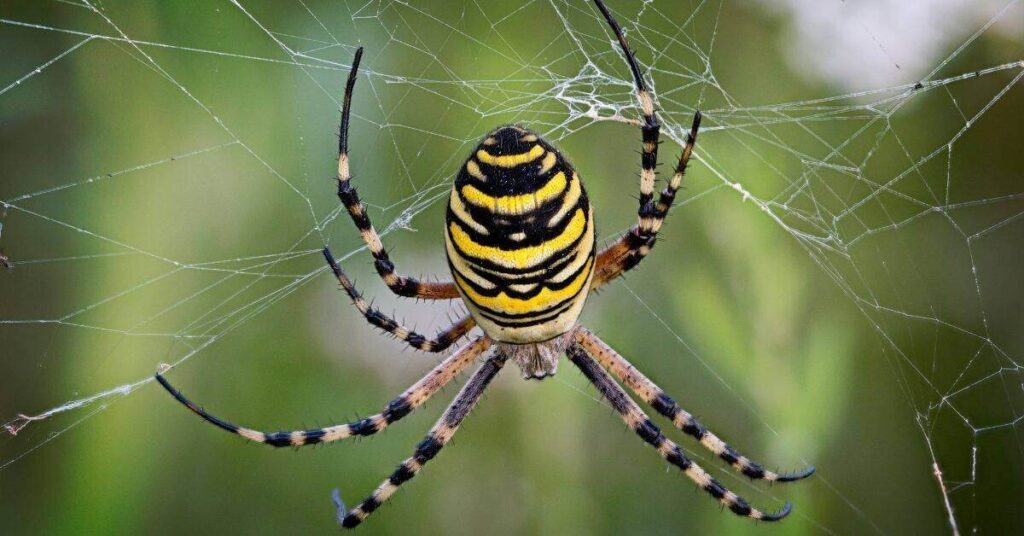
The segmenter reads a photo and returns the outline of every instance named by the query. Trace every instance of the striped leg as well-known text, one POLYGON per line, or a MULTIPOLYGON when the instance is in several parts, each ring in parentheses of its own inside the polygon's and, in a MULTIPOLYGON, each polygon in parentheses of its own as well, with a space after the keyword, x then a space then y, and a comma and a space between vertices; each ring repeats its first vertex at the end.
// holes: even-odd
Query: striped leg
POLYGON ((355 189, 351 185, 351 178, 348 145, 348 129, 352 95, 363 50, 361 46, 356 52, 345 88, 339 135, 338 186, 337 194, 355 224, 374 259, 374 264, 377 272, 390 289, 397 295, 427 299, 457 299, 459 295, 454 283, 448 282, 444 283, 426 282, 397 274, 394 266, 367 214, 365 205, 361 202, 355 189))
POLYGON ((597 289, 636 266, 650 251, 653 247, 661 227, 665 220, 680 187, 695 143, 702 116, 698 110, 695 116, 683 150, 677 163, 672 177, 661 192, 656 203, 649 203, 650 209, 641 208, 639 223, 613 244, 598 254, 597 265, 591 288, 597 289))
POLYGON ((684 454, 679 446, 665 437, 640 408, 586 352, 579 344, 571 344, 567 351, 568 357, 572 361, 611 404, 631 429, 646 442, 654 447, 665 460, 679 468, 694 482, 737 515, 765 521, 777 521, 787 516, 791 510, 791 505, 787 502, 779 512, 767 513, 753 508, 742 498, 728 490, 684 454))
POLYGON ((423 404, 434 394, 467 368, 480 355, 490 347, 491 341, 485 337, 481 337, 446 359, 410 388, 387 404, 383 412, 351 423, 305 430, 281 431, 269 433, 238 426, 208 413, 201 407, 189 400, 178 390, 171 386, 161 373, 157 373, 156 380, 181 403, 208 422, 251 441, 263 443, 276 447, 295 447, 336 441, 355 436, 363 436, 375 434, 402 418, 423 404))
POLYGON ((777 482, 788 482, 802 479, 814 474, 814 466, 809 467, 797 473, 778 473, 764 469, 762 465, 756 463, 741 455, 707 429, 689 413, 684 410, 660 388, 634 367, 629 362, 587 329, 580 327, 575 333, 575 339, 589 355, 595 359, 625 385, 659 413, 671 420, 676 427, 697 439, 703 446, 746 476, 755 479, 777 482))
POLYGON ((591 288, 595 290, 637 265, 649 252, 654 245, 657 233, 661 226, 678 190, 695 141, 701 115, 697 112, 687 141, 672 178, 660 194, 657 202, 654 201, 655 172, 660 134, 660 123, 655 113, 652 99, 635 58, 634 52, 630 49, 619 25, 602 0, 593 0, 615 34, 633 76, 643 118, 641 126, 643 146, 641 156, 640 191, 638 215, 638 223, 624 236, 599 254, 597 265, 591 288))
POLYGON ((369 323, 404 341, 414 348, 427 352, 441 352, 467 333, 476 325, 474 319, 470 316, 465 317, 437 335, 434 339, 430 339, 399 324, 394 320, 370 305, 362 296, 351 281, 336 262, 328 248, 324 248, 323 255, 334 273, 339 283, 343 287, 355 306, 363 315, 369 323))
POLYGON ((390 498, 401 485, 414 477, 451 439, 463 421, 479 400, 489 383, 501 369, 507 358, 503 355, 497 355, 487 360, 473 375, 423 441, 418 444, 413 456, 403 461, 387 480, 382 483, 370 496, 353 509, 347 510, 340 498, 339 490, 335 490, 333 496, 337 509, 339 523, 346 528, 355 528, 382 504, 390 498))
POLYGON ((635 58, 634 52, 630 49, 620 26, 603 2, 599 0, 595 0, 596 5, 615 34, 633 76, 638 98, 643 116, 642 131, 642 143, 640 184, 639 211, 641 222, 652 215, 654 210, 653 196, 655 183, 655 170, 657 163, 657 157, 660 129, 660 123, 654 112, 654 107, 652 99, 635 58))

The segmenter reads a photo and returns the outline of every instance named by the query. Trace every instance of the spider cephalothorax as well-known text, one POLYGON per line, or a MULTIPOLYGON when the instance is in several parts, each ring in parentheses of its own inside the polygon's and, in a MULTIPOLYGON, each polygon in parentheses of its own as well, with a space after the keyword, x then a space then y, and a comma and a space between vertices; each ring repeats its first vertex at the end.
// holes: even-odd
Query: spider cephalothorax
POLYGON ((770 472, 724 443, 618 353, 577 322, 588 294, 636 266, 650 251, 679 190, 702 118, 698 111, 674 171, 661 193, 654 195, 660 126, 649 91, 620 27, 601 0, 593 0, 621 46, 634 80, 641 112, 642 145, 638 221, 623 237, 596 254, 593 213, 579 176, 561 153, 534 133, 519 126, 500 127, 485 137, 458 171, 448 203, 444 239, 454 281, 445 283, 424 282, 397 274, 351 182, 348 142, 349 114, 362 48, 357 49, 346 86, 340 129, 337 194, 373 256, 375 268, 387 286, 397 295, 432 300, 462 299, 471 313, 431 339, 412 331, 368 304, 325 247, 323 254, 336 279, 368 322, 421 351, 442 352, 478 325, 484 333, 446 359, 375 415, 358 421, 321 428, 267 433, 235 425, 212 415, 186 398, 158 372, 157 379, 180 403, 213 424, 250 440, 280 447, 310 445, 375 434, 415 410, 487 352, 491 352, 415 450, 370 496, 349 511, 335 491, 339 522, 346 528, 356 527, 425 466, 446 445, 506 361, 512 359, 527 378, 539 379, 552 375, 563 352, 642 440, 733 513, 759 520, 778 521, 790 513, 789 503, 776 513, 759 511, 715 480, 666 437, 618 383, 616 379, 681 431, 693 437, 706 449, 751 479, 782 482, 804 479, 814 472, 813 466, 793 474, 770 472))

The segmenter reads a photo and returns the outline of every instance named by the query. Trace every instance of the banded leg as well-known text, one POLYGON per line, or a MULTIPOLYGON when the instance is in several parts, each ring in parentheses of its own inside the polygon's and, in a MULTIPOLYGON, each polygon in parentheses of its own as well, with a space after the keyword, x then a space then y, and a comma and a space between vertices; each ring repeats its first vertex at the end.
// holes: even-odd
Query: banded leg
POLYGON ((634 267, 647 256, 654 245, 659 231, 665 220, 680 187, 695 144, 702 116, 698 110, 695 116, 683 150, 677 163, 672 177, 660 193, 657 201, 648 212, 642 208, 639 217, 640 221, 621 238, 598 254, 594 278, 591 285, 591 289, 597 289, 634 267))
POLYGON ((276 447, 295 447, 336 441, 355 436, 372 435, 404 417, 423 404, 434 394, 467 368, 480 355, 490 347, 491 341, 484 336, 449 357, 403 393, 388 403, 383 412, 355 422, 314 429, 290 431, 281 431, 269 433, 238 426, 208 413, 201 407, 191 401, 169 383, 160 372, 156 374, 157 381, 182 404, 205 420, 224 430, 231 432, 251 441, 267 444, 276 447))
POLYGON ((347 510, 340 498, 340 491, 334 490, 333 498, 337 508, 339 523, 346 528, 355 528, 382 504, 388 500, 402 484, 413 478, 450 440, 466 417, 479 400, 489 383, 502 368, 507 358, 502 355, 497 355, 487 360, 473 375, 425 438, 417 446, 413 456, 403 461, 393 473, 368 497, 353 509, 347 510))
POLYGON ((353 283, 341 269, 328 248, 324 248, 323 254, 339 283, 343 287, 355 306, 363 315, 369 323, 404 341, 414 348, 427 352, 441 352, 467 333, 476 325, 475 320, 470 316, 466 316, 431 339, 399 324, 393 319, 371 306, 355 287, 353 283))
POLYGON ((802 479, 811 476, 815 470, 813 465, 797 473, 777 473, 769 470, 743 456, 711 432, 689 413, 684 410, 659 387, 650 380, 613 349, 587 329, 580 327, 575 333, 575 341, 582 346, 584 350, 625 385, 659 413, 672 421, 676 427, 699 441, 701 445, 749 478, 777 482, 788 482, 802 479))
POLYGON ((642 220, 653 213, 654 209, 653 197, 655 182, 655 172, 660 133, 660 123, 654 112, 654 107, 652 99, 635 58, 635 54, 630 48, 620 26, 602 0, 594 0, 597 6, 614 33, 622 50, 633 77, 643 117, 643 121, 641 125, 642 141, 639 208, 639 216, 642 220))
POLYGON ((355 188, 351 187, 351 178, 348 145, 348 130, 352 95, 363 50, 362 46, 356 51, 346 85, 339 132, 338 185, 337 195, 345 207, 374 259, 374 264, 376 271, 389 288, 397 295, 425 299, 455 299, 460 297, 453 282, 440 283, 420 281, 414 278, 402 276, 396 273, 394 266, 367 214, 365 205, 361 202, 355 188))
POLYGON ((620 26, 602 0, 593 0, 615 34, 633 76, 643 118, 641 125, 643 147, 641 157, 640 189, 638 223, 624 236, 599 254, 596 269, 591 288, 596 289, 637 265, 649 252, 654 245, 657 233, 661 226, 678 190, 695 141, 701 115, 697 111, 687 141, 672 178, 660 194, 657 202, 654 202, 655 172, 660 134, 660 123, 655 113, 652 99, 635 58, 634 52, 630 49, 620 26))
POLYGON ((653 446, 666 461, 682 470, 690 479, 737 515, 765 521, 777 521, 787 516, 791 510, 791 504, 786 502, 781 510, 773 513, 767 513, 751 507, 745 500, 727 489, 686 456, 678 445, 666 438, 639 407, 587 353, 579 344, 571 344, 567 351, 568 357, 611 404, 630 428, 647 443, 653 446))

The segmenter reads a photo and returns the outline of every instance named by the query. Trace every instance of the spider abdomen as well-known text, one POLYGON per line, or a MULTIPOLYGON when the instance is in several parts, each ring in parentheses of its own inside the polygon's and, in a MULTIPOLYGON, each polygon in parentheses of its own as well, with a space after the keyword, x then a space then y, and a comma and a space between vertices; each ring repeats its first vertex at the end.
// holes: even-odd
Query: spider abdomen
POLYGON ((567 332, 575 324, 587 295, 594 267, 595 239, 593 216, 582 182, 569 163, 557 150, 533 133, 520 127, 508 126, 493 131, 474 150, 457 175, 450 197, 447 211, 445 237, 448 259, 456 284, 471 313, 488 336, 503 343, 524 344, 545 341, 567 332))

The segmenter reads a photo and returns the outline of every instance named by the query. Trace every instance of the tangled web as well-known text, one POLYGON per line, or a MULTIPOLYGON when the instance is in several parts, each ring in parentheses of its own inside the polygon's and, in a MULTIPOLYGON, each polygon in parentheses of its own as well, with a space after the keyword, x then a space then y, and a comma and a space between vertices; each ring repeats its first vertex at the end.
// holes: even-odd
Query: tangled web
MULTIPOLYGON (((209 348, 323 275, 318 249, 350 231, 325 179, 342 78, 356 45, 366 45, 367 56, 355 107, 357 176, 386 177, 367 198, 386 241, 416 232, 417 217, 446 197, 451 174, 481 133, 502 122, 523 122, 553 140, 569 143, 607 123, 633 123, 638 114, 627 69, 592 5, 577 0, 531 0, 501 12, 474 0, 461 5, 398 1, 205 3, 184 17, 169 6, 162 20, 148 20, 135 2, 58 0, 46 9, 3 7, 0 30, 4 40, 30 44, 4 60, 0 110, 12 163, 0 188, 0 241, 14 269, 0 275, 0 327, 4 373, 6 438, 0 440, 0 474, 42 447, 59 448, 61 435, 148 385, 157 362, 175 365, 210 354, 209 348), (36 383, 66 358, 102 371, 28 394, 17 386, 36 383), (91 108, 102 108, 101 132, 69 135, 91 108), (522 36, 522 20, 547 22, 522 36), (160 21, 197 22, 194 27, 161 27, 160 21), (14 360, 30 360, 39 371, 13 367, 14 360), (264 93, 282 109, 260 108, 264 93)), ((696 204, 713 193, 734 195, 792 238, 860 313, 879 338, 878 353, 861 359, 884 359, 912 413, 932 462, 930 467, 949 529, 958 534, 976 526, 979 476, 979 451, 1003 451, 1009 471, 1024 471, 1024 381, 1020 278, 1024 232, 1024 189, 1019 162, 1012 177, 993 176, 988 160, 1007 157, 978 142, 1005 128, 1007 137, 1019 136, 1024 56, 1021 2, 982 2, 945 35, 934 59, 919 48, 907 54, 870 17, 899 16, 882 0, 874 13, 834 0, 836 40, 851 32, 875 61, 868 88, 818 65, 806 41, 795 59, 798 72, 824 75, 842 91, 810 94, 799 80, 767 80, 754 89, 730 81, 738 76, 718 60, 717 49, 741 46, 747 35, 729 23, 730 10, 770 8, 706 0, 690 4, 647 0, 612 4, 655 89, 667 144, 681 144, 695 108, 706 116, 696 157, 703 180, 693 181, 685 203, 696 204)), ((796 1, 774 4, 781 24, 815 23, 815 8, 796 1)), ((935 2, 934 10, 951 9, 957 2, 935 2)), ((867 517, 852 500, 849 515, 867 517)))

